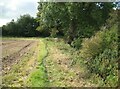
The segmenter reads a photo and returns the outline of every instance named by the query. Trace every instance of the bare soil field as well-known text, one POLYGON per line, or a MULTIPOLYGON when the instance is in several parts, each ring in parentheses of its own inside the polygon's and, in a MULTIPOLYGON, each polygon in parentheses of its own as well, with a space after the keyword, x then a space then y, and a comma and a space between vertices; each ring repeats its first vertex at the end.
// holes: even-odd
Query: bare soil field
MULTIPOLYGON (((22 76, 15 76, 17 77, 21 77, 20 80, 21 78, 26 76, 26 74, 22 74, 23 71, 25 71, 30 74, 28 71, 28 70, 31 71, 28 69, 31 69, 35 67, 35 64, 36 62, 39 49, 38 50, 39 42, 38 40, 20 40, 10 39, 12 40, 8 39, 10 40, 4 40, 2 41, 2 45, 1 44, 0 46, 2 46, 2 70, 3 81, 3 85, 6 86, 6 85, 9 86, 9 83, 10 85, 14 84, 16 83, 12 81, 17 81, 17 79, 13 80, 5 77, 15 72, 12 71, 15 71, 16 66, 20 68, 17 68, 17 71, 19 71, 19 73, 21 73, 22 76), (27 68, 20 72, 20 69, 23 69, 24 67, 25 65, 27 68), (10 84, 11 81, 13 83, 11 84, 10 84), (29 68, 30 67, 32 68, 29 68), (8 81, 9 79, 9 82, 8 81)), ((15 73, 18 74, 16 71, 15 73)))
MULTIPOLYGON (((13 65, 11 64, 14 63, 18 61, 17 59, 18 59, 32 47, 33 46, 31 46, 33 42, 31 41, 9 41, 9 39, 7 43, 7 41, 4 42, 3 40, 2 51, 2 57, 3 61, 2 59, 3 65, 7 66, 13 65)), ((3 69, 5 69, 4 66, 3 67, 3 69)))

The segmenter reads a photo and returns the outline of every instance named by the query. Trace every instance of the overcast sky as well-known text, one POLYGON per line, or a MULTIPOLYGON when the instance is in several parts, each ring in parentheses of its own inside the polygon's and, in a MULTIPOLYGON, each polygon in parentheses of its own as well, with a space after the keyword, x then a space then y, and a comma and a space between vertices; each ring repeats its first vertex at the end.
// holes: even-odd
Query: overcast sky
POLYGON ((34 17, 36 17, 38 3, 36 3, 40 0, 0 0, 0 26, 1 26, 7 23, 8 22, 9 22, 13 19, 17 20, 15 19, 19 18, 19 16, 25 14, 29 14, 34 17))

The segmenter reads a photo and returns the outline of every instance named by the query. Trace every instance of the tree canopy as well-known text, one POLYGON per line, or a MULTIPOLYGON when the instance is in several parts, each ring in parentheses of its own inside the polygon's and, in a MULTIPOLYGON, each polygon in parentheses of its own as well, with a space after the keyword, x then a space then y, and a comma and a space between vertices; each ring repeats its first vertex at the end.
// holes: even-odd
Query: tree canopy
POLYGON ((101 2, 102 3, 85 2, 87 3, 83 2, 76 3, 74 2, 66 2, 62 3, 56 2, 50 2, 42 3, 44 2, 39 2, 38 9, 39 12, 37 14, 37 20, 39 23, 39 25, 37 29, 38 30, 42 32, 44 32, 44 31, 48 33, 52 36, 55 37, 57 35, 64 35, 70 45, 75 38, 82 37, 89 37, 95 33, 95 32, 99 30, 101 26, 105 24, 107 19, 109 18, 109 14, 113 8, 114 6, 114 4, 112 3, 105 3, 101 2))
POLYGON ((35 19, 29 15, 27 13, 26 15, 20 16, 21 17, 16 20, 18 21, 14 21, 14 19, 10 22, 5 25, 2 26, 2 31, 3 37, 4 35, 7 36, 25 36, 23 37, 30 36, 37 36, 39 32, 35 30, 38 25, 39 24, 35 21, 37 20, 35 19))

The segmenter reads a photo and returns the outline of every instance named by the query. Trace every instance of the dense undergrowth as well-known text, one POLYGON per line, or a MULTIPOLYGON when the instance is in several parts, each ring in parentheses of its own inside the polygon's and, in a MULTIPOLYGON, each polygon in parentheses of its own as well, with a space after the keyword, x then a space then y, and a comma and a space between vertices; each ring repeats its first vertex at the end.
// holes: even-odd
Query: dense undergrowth
POLYGON ((91 38, 84 39, 82 43, 82 47, 80 51, 80 55, 79 53, 81 59, 85 61, 84 62, 87 67, 92 74, 93 75, 92 77, 95 83, 99 84, 101 86, 117 86, 118 84, 118 62, 117 64, 118 60, 118 43, 117 39, 118 41, 117 29, 118 29, 116 25, 111 28, 109 29, 102 30, 96 33, 94 37, 93 35, 91 38))

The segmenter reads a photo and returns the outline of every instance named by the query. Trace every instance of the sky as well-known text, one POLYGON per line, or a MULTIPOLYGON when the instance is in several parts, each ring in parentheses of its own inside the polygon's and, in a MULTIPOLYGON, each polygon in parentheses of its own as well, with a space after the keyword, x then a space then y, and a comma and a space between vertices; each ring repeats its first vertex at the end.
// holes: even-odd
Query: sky
POLYGON ((36 3, 40 0, 0 0, 0 26, 7 24, 6 23, 11 21, 12 19, 17 20, 18 17, 19 19, 20 15, 29 14, 34 17, 36 17, 38 3, 36 3))

